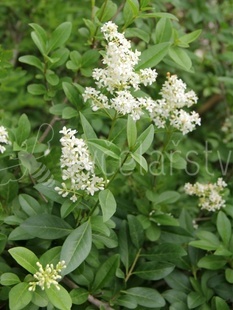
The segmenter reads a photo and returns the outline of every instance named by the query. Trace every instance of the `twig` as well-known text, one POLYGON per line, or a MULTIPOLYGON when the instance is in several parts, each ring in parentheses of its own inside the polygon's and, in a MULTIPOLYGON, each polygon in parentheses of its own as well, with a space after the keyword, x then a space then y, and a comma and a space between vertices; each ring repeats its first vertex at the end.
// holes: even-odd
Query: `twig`
MULTIPOLYGON (((92 304, 99 308, 101 307, 101 306, 105 308, 105 310, 115 310, 107 303, 105 303, 99 300, 92 295, 89 294, 88 297, 88 301, 92 304)), ((79 288, 79 286, 73 282, 73 281, 66 277, 64 277, 62 281, 65 284, 70 288, 75 289, 75 288, 79 288)))
POLYGON ((56 116, 54 116, 50 122, 46 129, 38 141, 41 143, 42 143, 47 136, 51 130, 53 125, 54 125, 56 121, 61 120, 56 116))
POLYGON ((220 101, 224 98, 223 96, 219 94, 216 94, 214 95, 201 106, 197 111, 200 115, 203 114, 209 110, 220 101))

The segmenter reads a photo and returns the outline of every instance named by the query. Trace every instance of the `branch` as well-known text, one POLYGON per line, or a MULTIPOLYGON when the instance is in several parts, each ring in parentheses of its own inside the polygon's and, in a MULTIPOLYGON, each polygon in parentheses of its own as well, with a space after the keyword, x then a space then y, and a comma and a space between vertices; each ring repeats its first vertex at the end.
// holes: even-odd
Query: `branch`
POLYGON ((222 95, 216 94, 214 95, 201 106, 197 111, 200 115, 203 114, 209 110, 215 105, 219 102, 224 98, 222 95))
MULTIPOLYGON (((99 300, 92 295, 89 294, 88 297, 88 301, 92 304, 99 308, 99 310, 102 305, 105 309, 106 310, 114 310, 113 307, 112 309, 108 303, 105 303, 99 300)), ((73 282, 73 281, 66 277, 65 276, 62 280, 62 282, 68 286, 68 287, 73 289, 78 288, 80 287, 73 282)))

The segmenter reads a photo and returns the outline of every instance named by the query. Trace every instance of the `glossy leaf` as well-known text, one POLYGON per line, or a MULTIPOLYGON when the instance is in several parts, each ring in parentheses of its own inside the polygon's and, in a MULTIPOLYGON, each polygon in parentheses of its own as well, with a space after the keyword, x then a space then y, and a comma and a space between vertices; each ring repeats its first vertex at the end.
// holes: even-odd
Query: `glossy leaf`
POLYGON ((192 62, 190 58, 185 50, 179 47, 171 47, 169 51, 169 55, 175 63, 181 67, 182 68, 186 70, 190 70, 192 65, 192 62))
POLYGON ((209 255, 201 258, 198 263, 198 267, 203 268, 210 270, 217 270, 223 268, 226 264, 227 262, 228 261, 221 256, 213 255, 209 255))
POLYGON ((10 290, 9 297, 9 305, 11 310, 18 310, 25 309, 25 308, 30 302, 32 298, 32 291, 31 293, 28 289, 29 285, 30 284, 23 282, 16 285, 10 290))
POLYGON ((134 272, 134 274, 143 279, 150 280, 157 280, 162 279, 171 273, 174 269, 175 265, 167 262, 166 263, 160 262, 144 262, 143 264, 138 266, 138 267, 134 272))
POLYGON ((40 205, 37 200, 35 200, 32 196, 25 194, 20 194, 19 197, 19 202, 22 208, 27 215, 30 216, 36 215, 41 213, 44 211, 42 207, 40 205))
POLYGON ((136 142, 135 149, 134 153, 138 153, 138 154, 142 155, 148 150, 152 143, 154 138, 154 129, 153 125, 151 125, 144 131, 143 131, 137 139, 136 142))
POLYGON ((116 211, 116 203, 115 199, 113 195, 109 189, 106 189, 99 192, 99 199, 100 205, 103 215, 103 222, 105 222, 109 220, 113 215, 116 211))
POLYGON ((94 282, 92 285, 92 290, 95 291, 101 288, 104 288, 107 283, 113 278, 119 265, 119 255, 117 254, 110 256, 100 267, 97 272, 95 277, 94 282))
POLYGON ((223 241, 224 245, 227 246, 228 246, 229 243, 232 236, 232 226, 230 221, 226 215, 223 211, 219 211, 218 215, 217 216, 217 229, 220 236, 223 241))
POLYGON ((66 268, 62 271, 62 274, 65 275, 73 271, 74 270, 85 260, 89 253, 91 249, 92 241, 91 226, 89 221, 84 223, 73 231, 66 239, 62 247, 61 252, 60 260, 64 260, 66 264, 66 268))
POLYGON ((8 251, 13 258, 17 261, 17 263, 29 272, 33 274, 35 274, 36 273, 38 268, 36 264, 39 260, 35 254, 33 252, 26 248, 22 247, 15 247, 9 250, 8 251))
POLYGON ((80 305, 86 302, 88 298, 89 293, 88 292, 88 291, 83 288, 77 288, 73 289, 70 293, 70 297, 72 298, 72 303, 76 305, 80 305))
POLYGON ((137 130, 136 123, 132 118, 131 116, 128 116, 127 125, 127 139, 129 148, 131 149, 134 145, 136 141, 137 137, 137 130))
POLYGON ((31 217, 24 221, 21 225, 22 228, 31 235, 35 237, 38 237, 44 239, 51 240, 60 238, 65 236, 72 232, 72 227, 66 222, 60 218, 54 215, 46 214, 39 214, 41 215, 36 215, 31 217))
POLYGON ((126 293, 128 295, 133 297, 137 303, 139 305, 143 306, 147 308, 156 308, 165 306, 165 301, 163 297, 159 294, 157 290, 151 288, 141 287, 133 287, 123 292, 126 293))
POLYGON ((1 285, 6 286, 11 286, 21 282, 19 278, 16 274, 12 273, 3 273, 0 278, 0 281, 1 285))
POLYGON ((170 19, 166 18, 161 18, 156 25, 155 35, 155 39, 156 43, 169 42, 171 42, 170 41, 172 37, 172 25, 170 19))
POLYGON ((140 59, 141 59, 139 63, 136 67, 136 70, 144 69, 150 67, 154 67, 163 60, 163 59, 168 53, 170 46, 171 43, 167 42, 163 42, 165 43, 160 43, 150 47, 147 50, 143 51, 140 57, 140 59))
POLYGON ((127 217, 128 221, 130 238, 135 247, 139 250, 142 245, 144 240, 144 235, 143 228, 141 225, 141 224, 137 218, 138 217, 136 217, 132 215, 128 215, 127 217))
POLYGON ((49 53, 51 50, 55 50, 56 48, 60 47, 67 41, 70 36, 72 28, 72 24, 69 22, 64 22, 57 27, 52 34, 48 44, 48 48, 47 52, 49 53))
POLYGON ((69 294, 65 288, 63 286, 59 285, 59 290, 53 285, 52 284, 50 288, 45 288, 45 291, 48 298, 52 305, 58 309, 63 310, 70 310, 72 305, 72 300, 69 294))
POLYGON ((40 59, 35 56, 31 55, 24 55, 26 56, 21 56, 19 59, 20 62, 28 64, 37 68, 41 71, 43 71, 43 66, 40 60, 40 59))
POLYGON ((79 93, 76 88, 72 84, 67 82, 63 82, 62 85, 64 91, 66 96, 71 103, 75 106, 78 106, 79 102, 79 93))

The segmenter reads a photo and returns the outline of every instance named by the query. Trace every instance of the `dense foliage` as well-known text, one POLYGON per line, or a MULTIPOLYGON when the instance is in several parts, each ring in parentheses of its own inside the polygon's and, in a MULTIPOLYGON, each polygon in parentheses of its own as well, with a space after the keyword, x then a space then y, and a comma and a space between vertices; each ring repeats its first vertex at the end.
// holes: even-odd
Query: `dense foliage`
POLYGON ((26 1, 2 0, 0 4, 0 99, 0 308, 15 310, 26 309, 110 309, 233 310, 233 165, 233 112, 232 17, 233 5, 231 1, 199 0, 195 1, 111 0, 26 1))

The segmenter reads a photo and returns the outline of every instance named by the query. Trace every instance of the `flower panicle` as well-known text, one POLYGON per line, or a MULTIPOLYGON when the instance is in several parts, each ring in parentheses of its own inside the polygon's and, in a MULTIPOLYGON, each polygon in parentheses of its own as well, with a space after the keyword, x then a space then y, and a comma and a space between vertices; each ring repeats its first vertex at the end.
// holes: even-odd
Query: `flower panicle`
POLYGON ((0 126, 0 153, 4 153, 6 149, 5 145, 9 145, 11 144, 11 141, 9 139, 8 133, 6 128, 4 126, 0 126), (3 143, 4 145, 2 145, 3 143))
POLYGON ((222 194, 227 184, 222 178, 218 178, 217 182, 216 183, 212 183, 204 184, 197 182, 194 184, 186 183, 184 187, 185 192, 189 195, 195 195, 199 197, 199 206, 203 209, 214 212, 220 210, 220 209, 225 207, 225 201, 222 197, 222 194))
POLYGON ((58 282, 62 278, 60 274, 61 270, 65 268, 66 268, 65 261, 59 261, 56 266, 55 268, 53 264, 47 264, 44 269, 42 265, 39 261, 36 263, 39 268, 38 271, 32 276, 38 281, 35 281, 29 282, 29 291, 35 291, 36 287, 40 286, 43 291, 46 288, 50 288, 53 284, 59 291, 60 289, 58 282))

